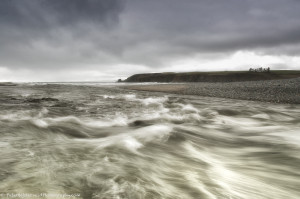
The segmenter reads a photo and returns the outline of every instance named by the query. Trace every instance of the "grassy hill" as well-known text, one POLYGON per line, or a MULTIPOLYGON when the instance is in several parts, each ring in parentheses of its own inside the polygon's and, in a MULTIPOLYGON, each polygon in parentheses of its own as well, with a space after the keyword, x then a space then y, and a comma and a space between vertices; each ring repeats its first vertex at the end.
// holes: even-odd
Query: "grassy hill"
POLYGON ((225 82, 248 81, 267 80, 282 79, 295 78, 300 77, 300 70, 295 71, 291 70, 275 70, 268 72, 260 72, 238 71, 229 71, 207 72, 197 72, 175 73, 170 72, 164 73, 158 73, 136 74, 131 76, 127 78, 124 82, 225 82))

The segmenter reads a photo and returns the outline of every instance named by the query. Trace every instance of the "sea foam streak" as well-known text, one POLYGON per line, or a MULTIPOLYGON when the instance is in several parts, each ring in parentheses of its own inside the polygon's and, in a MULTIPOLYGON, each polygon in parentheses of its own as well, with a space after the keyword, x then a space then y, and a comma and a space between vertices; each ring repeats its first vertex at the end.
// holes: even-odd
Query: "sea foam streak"
POLYGON ((172 198, 182 199, 206 198, 251 199, 255 198, 274 199, 298 199, 300 195, 299 141, 300 123, 300 110, 298 105, 278 105, 244 101, 153 93, 127 91, 115 87, 97 84, 23 84, 13 87, 0 87, 1 106, 0 125, 0 193, 29 193, 33 194, 46 193, 52 194, 59 193, 69 194, 76 193, 80 194, 79 198, 172 198))

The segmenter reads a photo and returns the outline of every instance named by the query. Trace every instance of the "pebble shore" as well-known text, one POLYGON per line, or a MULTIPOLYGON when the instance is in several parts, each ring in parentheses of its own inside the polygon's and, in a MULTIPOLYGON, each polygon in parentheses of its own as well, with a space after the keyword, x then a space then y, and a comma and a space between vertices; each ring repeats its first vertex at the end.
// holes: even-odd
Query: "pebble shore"
POLYGON ((294 78, 292 79, 271 80, 257 81, 235 82, 229 82, 225 83, 221 82, 211 83, 205 82, 193 83, 175 84, 143 85, 127 86, 124 88, 135 90, 149 91, 164 92, 180 94, 205 96, 236 99, 249 100, 268 102, 279 103, 300 104, 300 78, 294 78))

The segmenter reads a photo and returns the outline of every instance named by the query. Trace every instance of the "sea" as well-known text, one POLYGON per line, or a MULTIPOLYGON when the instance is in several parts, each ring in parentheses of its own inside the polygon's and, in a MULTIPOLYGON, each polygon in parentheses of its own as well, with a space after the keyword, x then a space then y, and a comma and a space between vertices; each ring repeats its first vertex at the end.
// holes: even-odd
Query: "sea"
POLYGON ((300 199, 300 105, 268 103, 240 100, 130 90, 119 87, 128 84, 102 83, 20 83, 15 86, 0 86, 0 198, 65 198, 88 199, 300 199))

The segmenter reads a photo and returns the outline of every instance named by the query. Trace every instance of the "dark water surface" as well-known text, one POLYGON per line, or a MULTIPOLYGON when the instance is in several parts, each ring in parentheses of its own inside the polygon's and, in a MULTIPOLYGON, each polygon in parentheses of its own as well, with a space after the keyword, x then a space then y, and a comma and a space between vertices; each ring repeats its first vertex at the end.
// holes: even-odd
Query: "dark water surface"
POLYGON ((46 194, 39 198, 60 198, 56 194, 78 194, 72 198, 131 199, 141 198, 195 199, 300 199, 300 105, 285 105, 235 100, 174 95, 168 95, 161 93, 133 92, 99 84, 91 85, 36 85, 24 84, 13 87, 0 86, 0 193, 3 198, 8 193, 31 194, 46 194))

